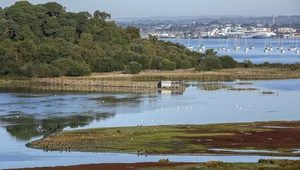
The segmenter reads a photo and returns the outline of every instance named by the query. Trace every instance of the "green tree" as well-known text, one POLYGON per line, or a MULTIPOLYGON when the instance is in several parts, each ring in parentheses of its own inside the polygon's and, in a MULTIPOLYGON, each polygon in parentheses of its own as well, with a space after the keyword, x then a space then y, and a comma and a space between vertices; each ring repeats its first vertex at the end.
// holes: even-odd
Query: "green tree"
POLYGON ((219 57, 213 56, 208 56, 206 57, 205 57, 197 67, 197 70, 200 71, 210 71, 218 69, 222 69, 221 59, 220 61, 219 57))
POLYGON ((227 69, 232 68, 236 68, 237 66, 237 62, 230 56, 226 55, 226 56, 219 57, 219 58, 221 61, 222 68, 227 69))
POLYGON ((98 10, 95 11, 93 16, 95 17, 93 18, 105 20, 107 19, 111 19, 111 15, 105 12, 101 12, 98 10))
POLYGON ((76 38, 76 28, 71 26, 66 26, 58 30, 57 37, 60 37, 65 39, 65 40, 73 42, 76 38))
POLYGON ((60 69, 60 71, 61 75, 66 76, 86 76, 91 74, 91 72, 89 67, 86 63, 69 59, 70 58, 62 58, 57 60, 56 60, 51 63, 54 66, 60 69))
POLYGON ((47 10, 46 13, 51 17, 59 17, 60 13, 64 12, 64 10, 63 6, 55 2, 49 2, 43 5, 47 10))
POLYGON ((149 65, 151 65, 151 69, 160 69, 160 63, 162 62, 163 58, 161 57, 154 57, 156 58, 152 58, 149 62, 149 65))
POLYGON ((7 20, 4 19, 0 20, 0 36, 5 37, 9 37, 7 38, 14 39, 16 37, 20 30, 19 31, 19 26, 16 22, 12 20, 7 20))
POLYGON ((253 63, 249 60, 247 60, 245 59, 243 64, 244 66, 244 67, 248 68, 252 68, 253 67, 253 63))
POLYGON ((130 74, 137 74, 141 72, 142 70, 142 65, 137 62, 133 61, 129 63, 129 64, 125 66, 125 73, 130 74))
POLYGON ((130 26, 129 25, 126 29, 126 33, 128 34, 129 39, 139 39, 140 37, 140 30, 137 28, 130 26))
POLYGON ((176 63, 175 62, 171 62, 167 59, 163 59, 160 64, 160 69, 163 70, 175 70, 176 68, 176 63))
POLYGON ((180 67, 178 68, 184 69, 191 68, 191 62, 187 59, 183 60, 182 60, 180 64, 180 67))
POLYGON ((39 53, 38 57, 39 61, 43 63, 50 63, 55 60, 58 59, 59 55, 59 53, 56 47, 50 44, 46 44, 42 43, 44 44, 39 45, 38 50, 38 55, 39 53))
POLYGON ((47 36, 51 36, 55 37, 59 30, 60 26, 60 25, 57 19, 52 17, 46 19, 44 24, 43 25, 43 30, 45 35, 47 36))
POLYGON ((4 9, 0 9, 0 75, 12 74, 25 75, 29 77, 50 77, 60 75, 68 75, 72 76, 87 75, 91 72, 99 72, 122 71, 138 64, 143 69, 159 69, 172 70, 178 68, 185 68, 194 67, 208 56, 215 56, 214 51, 208 51, 200 57, 199 53, 186 50, 184 46, 160 40, 155 36, 149 35, 149 39, 141 39, 139 28, 131 27, 123 28, 119 26, 113 21, 106 21, 112 17, 108 13, 97 10, 92 15, 88 12, 82 12, 76 13, 70 12, 66 12, 63 6, 55 2, 51 2, 43 4, 35 5, 25 1, 18 1, 13 5, 4 9))

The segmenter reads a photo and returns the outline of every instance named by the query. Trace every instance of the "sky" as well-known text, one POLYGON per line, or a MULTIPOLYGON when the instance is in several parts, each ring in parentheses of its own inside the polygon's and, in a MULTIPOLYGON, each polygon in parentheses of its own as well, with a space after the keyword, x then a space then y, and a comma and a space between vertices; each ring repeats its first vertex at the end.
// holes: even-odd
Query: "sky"
MULTIPOLYGON (((139 17, 165 17, 188 16, 237 16, 257 16, 300 15, 300 0, 29 0, 30 3, 35 4, 39 4, 51 1, 57 2, 67 7, 67 11, 75 12, 86 11, 92 13, 96 10, 104 11, 111 14, 113 19, 139 17)), ((18 0, 0 0, 0 7, 7 7, 15 3, 18 0)))

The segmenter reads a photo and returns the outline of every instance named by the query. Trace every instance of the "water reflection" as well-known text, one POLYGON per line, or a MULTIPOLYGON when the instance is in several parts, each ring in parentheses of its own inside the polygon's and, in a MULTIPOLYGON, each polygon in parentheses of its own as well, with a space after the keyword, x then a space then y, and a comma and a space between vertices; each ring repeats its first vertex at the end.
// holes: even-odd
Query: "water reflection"
POLYGON ((125 105, 129 106, 136 107, 142 102, 141 97, 142 96, 134 95, 132 96, 123 97, 111 96, 107 96, 94 98, 90 98, 89 100, 93 100, 102 103, 103 106, 108 107, 116 107, 120 105, 125 105))
POLYGON ((86 112, 79 115, 51 116, 42 118, 38 115, 17 114, 13 114, 5 115, 0 116, 0 123, 6 125, 4 128, 10 135, 15 137, 19 140, 23 140, 28 141, 35 137, 47 135, 47 134, 64 129, 65 127, 76 128, 82 127, 86 126, 95 120, 99 122, 99 121, 104 120, 111 118, 116 115, 112 113, 100 113, 86 112))
POLYGON ((158 90, 158 94, 159 93, 162 95, 183 95, 185 90, 179 90, 175 89, 167 90, 161 89, 163 90, 158 90))

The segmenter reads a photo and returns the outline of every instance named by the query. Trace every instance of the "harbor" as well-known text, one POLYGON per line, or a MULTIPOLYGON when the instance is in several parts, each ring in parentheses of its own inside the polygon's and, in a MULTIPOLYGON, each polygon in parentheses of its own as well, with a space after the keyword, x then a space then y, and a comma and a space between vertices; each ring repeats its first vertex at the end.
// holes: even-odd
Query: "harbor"
POLYGON ((266 62, 271 63, 284 63, 288 64, 300 62, 299 47, 299 43, 300 39, 293 38, 293 39, 270 38, 266 39, 225 39, 221 38, 217 39, 189 39, 191 40, 185 39, 174 39, 167 38, 169 39, 162 39, 160 40, 170 41, 175 43, 179 43, 186 46, 189 50, 196 51, 204 53, 206 49, 214 49, 214 51, 218 52, 217 56, 222 56, 227 55, 232 56, 236 61, 241 62, 246 61, 244 60, 249 60, 254 63, 259 64, 266 62), (266 47, 270 47, 268 51, 264 51, 266 47), (292 51, 290 47, 295 47, 292 51), (282 53, 282 49, 286 50, 282 53), (239 45, 239 49, 234 49, 238 47, 239 45))

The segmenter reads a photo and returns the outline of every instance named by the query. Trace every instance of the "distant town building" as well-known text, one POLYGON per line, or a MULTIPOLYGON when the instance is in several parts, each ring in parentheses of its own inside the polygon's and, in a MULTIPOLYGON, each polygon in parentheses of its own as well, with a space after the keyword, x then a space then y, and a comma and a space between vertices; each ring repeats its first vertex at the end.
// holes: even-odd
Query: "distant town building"
POLYGON ((277 32, 282 33, 286 33, 293 32, 291 33, 296 32, 296 29, 290 28, 284 27, 286 28, 279 28, 278 27, 277 32))

